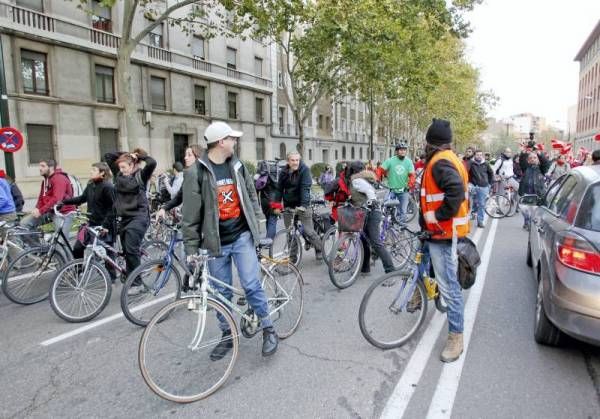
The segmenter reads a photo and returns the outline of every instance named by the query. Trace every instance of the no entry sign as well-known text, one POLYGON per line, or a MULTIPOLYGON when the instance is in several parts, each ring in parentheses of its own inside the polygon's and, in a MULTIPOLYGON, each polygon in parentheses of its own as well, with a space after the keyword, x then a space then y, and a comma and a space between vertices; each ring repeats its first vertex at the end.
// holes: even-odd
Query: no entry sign
POLYGON ((22 147, 24 143, 24 139, 22 133, 16 129, 11 127, 0 128, 0 150, 6 152, 13 153, 17 151, 22 147))

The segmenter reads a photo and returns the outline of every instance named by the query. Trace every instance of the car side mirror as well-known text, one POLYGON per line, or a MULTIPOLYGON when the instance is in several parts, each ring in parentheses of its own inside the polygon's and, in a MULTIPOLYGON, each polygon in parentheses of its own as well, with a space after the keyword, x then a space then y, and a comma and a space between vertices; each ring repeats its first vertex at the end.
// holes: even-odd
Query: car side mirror
POLYGON ((528 207, 537 206, 540 204, 540 200, 537 195, 533 194, 530 195, 528 194, 523 196, 519 199, 519 206, 522 207, 528 207))

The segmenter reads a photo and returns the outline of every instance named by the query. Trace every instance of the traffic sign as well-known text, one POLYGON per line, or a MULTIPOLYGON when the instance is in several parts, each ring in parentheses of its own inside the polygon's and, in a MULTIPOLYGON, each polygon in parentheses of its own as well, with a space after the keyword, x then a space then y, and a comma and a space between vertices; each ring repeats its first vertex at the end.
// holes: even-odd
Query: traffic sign
POLYGON ((3 152, 13 153, 17 151, 22 147, 24 143, 24 139, 22 133, 16 129, 11 127, 0 128, 0 150, 5 151, 3 152))

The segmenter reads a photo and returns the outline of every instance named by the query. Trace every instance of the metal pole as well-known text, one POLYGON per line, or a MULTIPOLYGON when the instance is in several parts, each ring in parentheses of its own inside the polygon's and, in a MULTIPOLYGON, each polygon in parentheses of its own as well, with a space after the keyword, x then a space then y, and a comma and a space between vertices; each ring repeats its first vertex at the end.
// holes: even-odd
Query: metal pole
MULTIPOLYGON (((5 76, 5 70, 2 43, 2 38, 0 35, 0 122, 2 127, 10 126, 8 100, 5 76)), ((7 174, 12 178, 15 179, 14 161, 12 153, 8 153, 4 152, 5 166, 7 174)))
POLYGON ((373 160, 373 134, 374 124, 373 103, 373 97, 372 90, 371 88, 370 99, 370 124, 371 126, 369 144, 369 160, 373 160))

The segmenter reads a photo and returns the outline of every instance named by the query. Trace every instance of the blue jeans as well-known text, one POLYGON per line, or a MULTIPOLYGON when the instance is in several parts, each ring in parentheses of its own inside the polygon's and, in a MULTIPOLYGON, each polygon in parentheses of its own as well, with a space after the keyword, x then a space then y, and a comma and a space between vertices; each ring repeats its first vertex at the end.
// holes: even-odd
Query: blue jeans
MULTIPOLYGON (((253 240, 250 232, 246 231, 234 242, 230 244, 222 246, 221 251, 222 257, 217 258, 209 261, 209 271, 212 275, 228 285, 232 285, 232 259, 238 272, 241 285, 245 292, 246 298, 250 306, 261 320, 261 326, 264 328, 274 326, 269 316, 267 297, 261 285, 260 274, 260 269, 253 240)), ((213 282, 212 285, 225 297, 231 302, 233 295, 233 291, 225 287, 213 282)), ((229 326, 221 319, 221 329, 226 330, 229 326)))
POLYGON ((409 202, 410 195, 408 191, 404 192, 400 192, 390 191, 390 199, 396 199, 399 201, 399 205, 397 207, 398 220, 402 223, 406 222, 406 218, 407 210, 409 202))
POLYGON ((482 187, 478 186, 473 186, 473 195, 472 212, 477 212, 477 219, 478 223, 483 223, 485 215, 485 207, 486 199, 489 193, 489 186, 482 187))
POLYGON ((450 332, 459 333, 463 333, 464 321, 464 304, 462 290, 457 278, 458 263, 456 255, 452 255, 452 244, 448 241, 433 241, 428 241, 429 251, 432 265, 435 273, 435 278, 440 292, 445 300, 448 308, 447 313, 450 332))
POLYGON ((277 230, 277 227, 278 217, 274 215, 269 215, 268 217, 267 215, 266 226, 266 237, 272 239, 274 238, 277 230))

